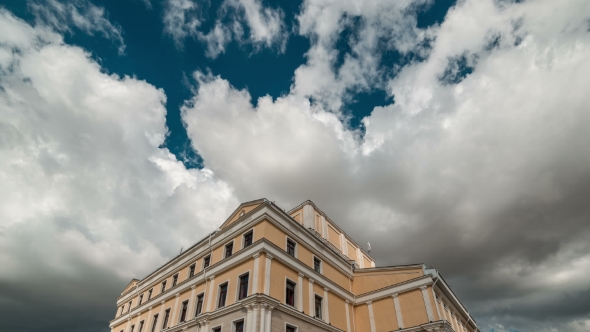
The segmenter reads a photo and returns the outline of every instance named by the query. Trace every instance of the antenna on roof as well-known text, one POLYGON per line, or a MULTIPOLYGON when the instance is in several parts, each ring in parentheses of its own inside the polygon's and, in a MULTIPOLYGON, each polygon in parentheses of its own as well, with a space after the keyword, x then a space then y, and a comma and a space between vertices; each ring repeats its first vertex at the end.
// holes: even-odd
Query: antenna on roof
POLYGON ((179 255, 183 252, 183 247, 181 247, 179 255))
POLYGON ((368 248, 367 249, 369 254, 371 251, 371 247, 370 242, 367 243, 368 248))

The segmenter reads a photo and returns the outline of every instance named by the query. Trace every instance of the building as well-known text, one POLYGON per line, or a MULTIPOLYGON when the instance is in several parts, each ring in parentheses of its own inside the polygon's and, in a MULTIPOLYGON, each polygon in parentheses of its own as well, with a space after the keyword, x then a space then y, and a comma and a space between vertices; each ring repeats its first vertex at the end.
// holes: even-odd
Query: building
POLYGON ((133 279, 117 299, 116 318, 110 322, 111 332, 158 332, 162 331, 219 332, 319 332, 446 331, 471 332, 478 331, 475 321, 438 272, 421 264, 385 267, 377 267, 370 255, 309 200, 287 212, 272 201, 262 199, 241 204, 218 229, 141 280, 133 279))

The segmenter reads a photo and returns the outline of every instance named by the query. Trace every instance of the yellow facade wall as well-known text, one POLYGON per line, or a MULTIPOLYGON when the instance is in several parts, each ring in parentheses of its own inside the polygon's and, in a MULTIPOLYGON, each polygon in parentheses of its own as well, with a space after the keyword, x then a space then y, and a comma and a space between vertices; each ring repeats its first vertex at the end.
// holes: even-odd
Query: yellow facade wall
POLYGON ((340 243, 340 236, 338 232, 332 227, 330 223, 329 222, 327 227, 328 231, 328 239, 332 244, 338 248, 341 248, 340 243))
MULTIPOLYGON (((296 284, 296 287, 304 286, 298 283, 298 272, 295 271, 281 263, 273 260, 271 264, 270 296, 278 300, 284 304, 286 300, 285 295, 286 297, 285 289, 286 291, 286 282, 287 278, 296 284)), ((295 295, 295 306, 297 307, 298 301, 303 300, 298 298, 298 291, 296 288, 295 295)))
MULTIPOLYGON (((253 260, 248 260, 236 266, 229 270, 219 274, 215 276, 215 283, 214 292, 212 300, 212 310, 217 309, 217 304, 216 300, 218 299, 219 286, 228 281, 228 285, 227 296, 225 306, 231 305, 236 302, 237 298, 238 281, 238 277, 246 273, 250 273, 251 278, 253 275, 253 260)), ((252 287, 252 283, 253 282, 249 281, 248 289, 248 293, 250 296, 252 287)))
POLYGON ((375 290, 396 284, 422 276, 423 272, 421 268, 392 271, 385 271, 365 272, 355 271, 353 282, 353 293, 358 295, 375 290))
POLYGON ((243 212, 247 214, 248 213, 260 205, 261 204, 254 204, 246 206, 245 206, 238 210, 235 214, 224 226, 224 228, 230 225, 238 219, 240 218, 240 214, 242 210, 243 212))
POLYGON ((393 299, 394 298, 388 297, 386 298, 380 299, 372 302, 374 316, 376 328, 377 331, 390 331, 399 329, 399 327, 395 313, 395 309, 393 299))
POLYGON ((358 261, 358 259, 356 256, 356 247, 353 245, 348 241, 346 241, 347 245, 347 256, 355 261, 358 261))
POLYGON ((345 300, 336 295, 329 291, 328 296, 328 305, 330 324, 346 332, 347 327, 345 311, 346 310, 345 305, 345 300))
POLYGON ((422 293, 420 289, 416 289, 411 291, 399 294, 400 306, 405 327, 406 326, 415 326, 429 322, 428 319, 426 309, 423 298, 422 293))
POLYGON ((370 332, 370 323, 368 307, 365 303, 361 305, 355 306, 355 318, 356 332, 370 332))

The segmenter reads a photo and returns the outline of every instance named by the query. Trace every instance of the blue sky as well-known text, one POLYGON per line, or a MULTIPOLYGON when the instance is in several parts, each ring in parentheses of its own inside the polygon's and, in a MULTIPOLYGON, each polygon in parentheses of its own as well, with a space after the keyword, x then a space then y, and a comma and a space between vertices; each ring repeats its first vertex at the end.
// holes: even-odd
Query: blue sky
POLYGON ((198 1, 192 0, 0 0, 0 183, 0 265, 0 309, 10 318, 0 320, 0 331, 106 331, 115 311, 115 298, 130 279, 142 277, 220 225, 239 203, 266 196, 288 209, 310 198, 360 243, 370 242, 378 265, 424 263, 441 271, 484 331, 588 331, 590 327, 590 284, 585 276, 590 264, 589 229, 590 162, 589 137, 590 6, 586 0, 469 0, 279 1, 245 0, 198 1))

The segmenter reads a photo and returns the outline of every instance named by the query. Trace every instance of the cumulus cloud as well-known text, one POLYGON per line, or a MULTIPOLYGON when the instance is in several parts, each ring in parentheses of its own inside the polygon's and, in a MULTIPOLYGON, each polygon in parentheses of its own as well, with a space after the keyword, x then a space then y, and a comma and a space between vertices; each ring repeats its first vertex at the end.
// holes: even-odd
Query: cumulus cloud
POLYGON ((32 12, 35 16, 38 24, 45 24, 60 32, 67 32, 72 33, 72 28, 77 28, 91 35, 98 33, 118 44, 119 53, 123 54, 126 47, 122 35, 122 31, 121 27, 110 22, 107 17, 104 8, 97 6, 86 0, 75 0, 64 3, 57 0, 30 0, 28 4, 32 12))
POLYGON ((365 6, 308 0, 299 18, 301 33, 314 37, 306 64, 297 69, 290 93, 274 100, 270 96, 260 98, 254 107, 248 91, 236 89, 222 78, 196 73, 197 91, 181 110, 193 143, 213 172, 233 185, 240 200, 262 196, 271 197, 288 207, 310 197, 362 243, 370 240, 380 265, 423 262, 441 269, 478 319, 482 330, 554 331, 559 330, 584 331, 588 325, 588 282, 584 275, 589 263, 590 208, 585 199, 590 196, 590 131, 589 97, 586 88, 590 74, 590 35, 587 28, 590 9, 584 0, 564 2, 545 0, 519 2, 484 0, 467 0, 456 3, 440 25, 419 30, 414 17, 401 17, 420 2, 402 2, 388 5, 372 2, 365 6), (338 111, 348 90, 372 86, 376 81, 391 94, 396 103, 375 109, 363 122, 367 132, 362 138, 346 128, 338 111), (382 49, 377 44, 405 53, 418 52, 424 59, 384 73, 377 60, 382 49), (351 39, 351 54, 339 70, 334 68, 339 50, 334 45, 354 15, 360 23, 354 31, 361 37, 351 39), (379 24, 387 24, 388 34, 379 34, 379 24))
POLYGON ((207 8, 202 8, 198 2, 193 0, 167 0, 164 18, 165 32, 173 38, 177 48, 182 49, 186 38, 190 37, 195 38, 206 45, 206 56, 213 58, 224 52, 227 44, 233 40, 237 41, 242 44, 252 45, 257 52, 261 47, 271 48, 276 47, 280 52, 284 52, 288 34, 283 20, 284 14, 280 8, 274 9, 263 6, 261 0, 225 0, 220 6, 214 26, 207 32, 200 27, 205 20, 203 13, 207 8), (248 33, 243 32, 247 29, 248 33))
POLYGON ((82 49, 64 44, 61 36, 45 25, 31 26, 2 9, 0 13, 0 30, 12 32, 0 36, 0 208, 0 308, 6 312, 10 308, 15 314, 3 318, 3 327, 9 330, 33 330, 41 325, 44 330, 57 328, 61 330, 102 329, 113 313, 113 294, 121 291, 120 286, 133 277, 141 277, 177 253, 181 246, 188 246, 216 227, 238 203, 229 184, 217 179, 211 169, 188 170, 162 145, 167 132, 165 124, 165 93, 146 82, 134 78, 109 75, 82 49), (89 302, 93 303, 92 313, 81 309, 89 302), (77 325, 81 317, 87 317, 83 326, 77 325), (34 311, 35 320, 26 318, 34 311))

